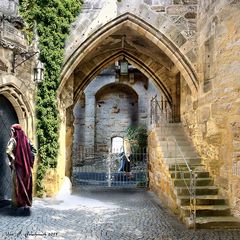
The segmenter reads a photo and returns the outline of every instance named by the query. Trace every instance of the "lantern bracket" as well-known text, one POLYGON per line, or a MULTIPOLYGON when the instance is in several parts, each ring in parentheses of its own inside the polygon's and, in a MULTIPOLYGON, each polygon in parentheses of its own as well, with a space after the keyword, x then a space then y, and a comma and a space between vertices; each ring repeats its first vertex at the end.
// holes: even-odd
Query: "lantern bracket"
POLYGON ((36 52, 29 52, 19 53, 13 52, 12 71, 11 69, 12 73, 15 73, 15 69, 19 66, 23 64, 25 62, 30 59, 38 53, 38 51, 36 52), (17 58, 17 56, 20 56, 22 60, 21 62, 17 63, 16 64, 17 58))

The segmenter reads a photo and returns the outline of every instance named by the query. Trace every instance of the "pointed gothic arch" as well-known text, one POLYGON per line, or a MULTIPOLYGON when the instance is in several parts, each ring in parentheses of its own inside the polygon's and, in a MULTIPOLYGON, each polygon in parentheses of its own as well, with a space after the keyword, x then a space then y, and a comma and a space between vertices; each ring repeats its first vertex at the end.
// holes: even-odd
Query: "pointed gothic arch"
POLYGON ((98 75, 101 70, 101 69, 106 68, 115 62, 120 60, 124 57, 129 63, 133 65, 149 78, 154 79, 154 83, 158 86, 165 96, 169 103, 172 103, 172 100, 170 92, 162 81, 157 81, 158 77, 156 73, 140 60, 138 59, 132 54, 125 51, 119 51, 111 55, 106 59, 105 59, 101 62, 87 75, 85 77, 82 81, 82 83, 75 89, 74 94, 74 103, 78 99, 82 92, 91 81, 93 79, 98 75))
MULTIPOLYGON (((102 41, 112 34, 116 33, 119 30, 124 27, 127 27, 136 32, 143 38, 146 39, 153 44, 165 54, 173 64, 172 68, 175 70, 176 68, 182 75, 186 81, 190 89, 194 93, 196 93, 198 86, 198 80, 194 68, 191 64, 187 58, 180 50, 180 48, 161 32, 138 17, 130 13, 126 13, 109 22, 93 33, 83 42, 78 46, 66 60, 62 70, 61 79, 61 83, 58 92, 60 95, 64 87, 69 78, 76 68, 87 60, 93 50, 100 46, 102 41)), ((101 57, 95 57, 92 61, 88 61, 88 66, 84 66, 83 72, 87 67, 87 75, 92 74, 92 72, 96 71, 96 65, 102 66, 103 63, 110 60, 108 55, 105 55, 101 57)), ((150 62, 148 67, 147 63, 141 64, 140 60, 138 66, 142 66, 147 70, 144 70, 148 73, 157 71, 151 64, 154 65, 154 64, 150 62)), ((159 72, 154 80, 162 86, 161 74, 161 70, 159 72)), ((113 59, 116 54, 116 53, 112 55, 113 59)), ((123 52, 122 55, 126 54, 126 51, 123 52)), ((172 69, 166 69, 170 71, 172 69)))
POLYGON ((7 85, 2 85, 0 88, 0 95, 4 96, 11 104, 13 107, 16 113, 19 123, 23 128, 28 136, 31 138, 32 136, 32 129, 34 129, 33 120, 33 111, 29 103, 24 95, 15 85, 11 84, 5 84, 7 85))
POLYGON ((82 93, 85 87, 103 68, 108 66, 125 56, 129 62, 138 67, 148 78, 152 78, 155 83, 159 86, 168 101, 172 104, 172 98, 171 83, 170 78, 180 72, 183 78, 186 82, 194 96, 198 89, 198 79, 194 67, 187 57, 182 52, 180 48, 181 43, 175 42, 165 34, 161 32, 156 28, 137 16, 128 12, 119 16, 92 32, 84 41, 77 44, 75 40, 71 45, 71 55, 66 54, 64 63, 61 74, 61 81, 57 92, 58 96, 61 121, 60 134, 60 143, 59 166, 63 166, 60 171, 65 172, 66 176, 70 176, 71 172, 71 154, 73 135, 73 119, 72 114, 74 103, 82 93), (125 35, 124 31, 128 31, 136 35, 137 42, 138 46, 128 46, 124 48, 120 46, 108 46, 108 40, 115 42, 115 36, 125 35), (149 51, 147 53, 137 49, 142 43, 138 41, 143 41, 148 47, 149 51), (60 156, 66 157, 61 159, 60 156))

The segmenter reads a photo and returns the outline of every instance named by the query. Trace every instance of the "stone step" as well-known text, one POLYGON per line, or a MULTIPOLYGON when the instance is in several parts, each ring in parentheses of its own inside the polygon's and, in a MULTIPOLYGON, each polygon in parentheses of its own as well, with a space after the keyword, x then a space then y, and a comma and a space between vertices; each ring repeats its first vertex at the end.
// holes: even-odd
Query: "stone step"
POLYGON ((166 126, 162 126, 163 129, 157 130, 158 142, 165 160, 165 163, 169 165, 169 172, 174 184, 174 189, 177 199, 176 201, 180 208, 180 215, 189 226, 193 223, 190 219, 190 195, 189 190, 191 182, 189 168, 192 170, 196 177, 196 194, 195 198, 196 204, 195 208, 196 210, 196 228, 214 228, 222 226, 231 226, 231 228, 240 227, 240 221, 235 221, 237 220, 229 215, 231 214, 230 207, 225 203, 228 201, 218 194, 218 188, 212 184, 214 184, 213 179, 209 176, 209 172, 205 170, 205 165, 201 164, 201 160, 185 133, 181 124, 174 125, 170 124, 167 124, 167 131, 163 131, 166 126))
MULTIPOLYGON (((214 195, 218 194, 218 188, 215 186, 196 186, 196 195, 214 195)), ((187 187, 185 186, 183 187, 175 187, 175 191, 177 196, 188 195, 189 195, 189 191, 187 187)))
POLYGON ((164 126, 171 127, 182 127, 182 123, 176 122, 172 123, 159 123, 157 127, 155 128, 166 127, 164 126))
MULTIPOLYGON (((196 181, 196 186, 209 186, 213 185, 213 179, 211 178, 197 178, 196 181)), ((174 186, 190 186, 190 181, 191 183, 190 179, 175 179, 173 180, 174 182, 174 186)))
POLYGON ((160 146, 160 147, 164 148, 163 147, 171 146, 169 147, 173 147, 177 144, 175 143, 177 142, 178 146, 181 147, 190 147, 194 148, 193 147, 186 139, 182 139, 182 140, 177 141, 175 142, 176 141, 171 140, 170 141, 164 140, 158 141, 158 142, 160 146))
MULTIPOLYGON (((229 206, 224 204, 225 205, 196 205, 196 215, 197 217, 214 216, 230 216, 230 210, 229 206)), ((180 208, 182 212, 184 218, 185 217, 189 217, 190 215, 190 206, 181 206, 180 208)))
POLYGON ((194 148, 190 145, 178 146, 177 148, 177 145, 173 143, 169 144, 166 144, 161 146, 162 151, 171 151, 175 152, 173 151, 178 152, 179 150, 179 149, 184 152, 195 152, 194 148))
MULTIPOLYGON (((171 178, 190 178, 190 172, 188 171, 176 171, 176 177, 175 174, 175 170, 172 170, 171 172, 170 170, 171 178)), ((199 178, 208 178, 209 176, 209 172, 205 171, 198 171, 194 172, 197 176, 199 178)))
MULTIPOLYGON (((196 228, 199 229, 225 229, 223 228, 230 229, 239 229, 240 227, 240 219, 236 217, 232 216, 209 216, 207 217, 197 217, 196 220, 196 228)), ((191 219, 190 218, 186 218, 186 222, 188 226, 193 227, 193 224, 191 219)))
MULTIPOLYGON (((195 170, 200 170, 205 169, 205 165, 200 163, 201 161, 200 157, 195 159, 189 159, 187 160, 192 160, 193 162, 196 161, 196 163, 190 163, 189 165, 190 169, 194 171, 195 170)), ((176 162, 178 163, 176 167, 177 170, 182 170, 180 171, 188 170, 187 165, 186 167, 186 163, 182 163, 176 162)), ((169 161, 169 171, 171 171, 175 170, 175 160, 174 158, 174 163, 171 164, 169 161)))
POLYGON ((156 134, 160 136, 175 136, 173 137, 177 136, 181 136, 182 135, 186 137, 185 132, 182 130, 184 129, 178 128, 174 129, 168 129, 168 131, 162 130, 156 130, 156 134))
POLYGON ((183 171, 188 171, 189 169, 190 168, 193 172, 195 168, 197 170, 199 169, 195 166, 201 164, 201 159, 196 158, 186 159, 185 158, 185 162, 183 158, 180 159, 179 157, 176 161, 175 158, 165 158, 164 160, 166 165, 171 166, 171 167, 167 168, 170 170, 168 171, 175 170, 175 163, 176 165, 176 170, 183 171), (188 168, 187 166, 188 163, 188 168), (187 165, 186 163, 187 161, 187 165))
POLYGON ((189 145, 189 142, 186 136, 184 135, 176 135, 172 136, 158 135, 158 140, 161 141, 165 141, 172 142, 176 141, 177 143, 182 142, 188 142, 189 145))
POLYGON ((186 158, 199 158, 198 154, 192 149, 185 150, 180 148, 175 150, 174 149, 170 149, 164 148, 162 150, 163 155, 168 156, 176 157, 180 157, 184 156, 186 158))
MULTIPOLYGON (((226 203, 226 199, 218 195, 196 195, 196 205, 225 205, 226 203)), ((177 197, 177 202, 182 206, 186 206, 190 205, 190 195, 182 195, 177 197)))
POLYGON ((162 152, 165 159, 166 158, 175 158, 182 159, 180 158, 191 159, 196 159, 200 157, 194 152, 193 151, 189 152, 184 152, 164 151, 166 152, 162 152))

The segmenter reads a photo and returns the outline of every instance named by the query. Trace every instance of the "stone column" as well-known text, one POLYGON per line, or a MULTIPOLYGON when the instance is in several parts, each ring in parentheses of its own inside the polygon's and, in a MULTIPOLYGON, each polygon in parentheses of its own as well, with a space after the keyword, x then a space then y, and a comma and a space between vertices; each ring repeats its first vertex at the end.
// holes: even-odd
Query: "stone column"
POLYGON ((66 109, 66 138, 65 136, 66 142, 66 155, 65 172, 65 176, 70 177, 71 177, 72 171, 72 157, 73 139, 74 128, 73 124, 74 120, 73 111, 73 105, 66 109))
POLYGON ((68 169, 71 168, 72 143, 73 135, 73 85, 74 75, 71 75, 62 92, 58 96, 58 107, 60 120, 59 133, 59 152, 57 158, 57 169, 49 169, 44 179, 44 186, 46 190, 46 196, 54 196, 61 188, 66 178, 66 174, 69 178, 71 173, 72 172, 68 169))
POLYGON ((95 136, 95 95, 93 95, 90 91, 89 95, 87 92, 86 97, 85 116, 85 135, 84 144, 85 148, 94 148, 95 136))

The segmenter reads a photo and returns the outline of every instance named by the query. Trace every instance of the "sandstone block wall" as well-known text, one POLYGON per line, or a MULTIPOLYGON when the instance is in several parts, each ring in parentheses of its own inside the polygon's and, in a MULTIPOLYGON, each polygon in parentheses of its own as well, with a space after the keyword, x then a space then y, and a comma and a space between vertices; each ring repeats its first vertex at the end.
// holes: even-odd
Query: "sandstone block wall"
MULTIPOLYGON (((7 99, 12 105, 16 113, 19 122, 24 130, 36 147, 35 124, 35 96, 36 84, 33 78, 33 70, 37 60, 36 55, 25 62, 23 61, 36 50, 35 46, 29 46, 22 29, 24 22, 22 18, 18 14, 18 1, 16 0, 12 1, 4 0, 0 2, 0 95, 7 99)), ((34 169, 34 173, 37 166, 36 162, 34 169)), ((4 127, 3 122, 0 128, 4 127)), ((1 146, 0 148, 4 148, 6 146, 1 146)))
POLYGON ((204 162, 215 179, 215 183, 219 186, 223 195, 228 197, 234 214, 240 216, 240 193, 239 189, 240 177, 240 100, 240 83, 239 79, 240 73, 240 60, 239 56, 240 46, 239 42, 240 36, 240 6, 238 1, 200 1, 197 40, 198 38, 198 52, 199 56, 198 63, 198 69, 200 85, 198 96, 191 95, 190 91, 186 84, 182 80, 181 94, 182 98, 181 103, 182 120, 189 135, 196 147, 198 152, 202 157, 204 162))
POLYGON ((127 93, 122 89, 116 88, 111 89, 111 88, 104 92, 96 99, 96 118, 95 125, 96 129, 95 134, 95 144, 97 151, 108 152, 111 145, 111 141, 112 137, 117 136, 124 137, 124 132, 128 126, 133 125, 138 125, 138 96, 133 93, 127 93))
POLYGON ((149 165, 148 169, 149 173, 149 188, 157 194, 164 204, 166 206, 171 209, 174 213, 178 213, 180 211, 179 210, 176 203, 176 196, 173 191, 174 187, 170 175, 168 171, 168 167, 164 162, 163 156, 161 150, 157 136, 155 131, 151 130, 150 132, 149 130, 148 143, 149 165))
POLYGON ((74 134, 73 157, 74 161, 77 161, 79 152, 84 148, 91 148, 97 151, 108 152, 111 147, 111 138, 117 136, 124 137, 126 128, 132 125, 142 125, 149 126, 150 122, 150 99, 156 95, 160 98, 162 93, 153 84, 151 79, 141 79, 141 74, 136 74, 133 81, 131 82, 128 76, 117 76, 115 70, 110 68, 106 70, 90 83, 84 92, 84 97, 77 102, 74 109, 74 134))

